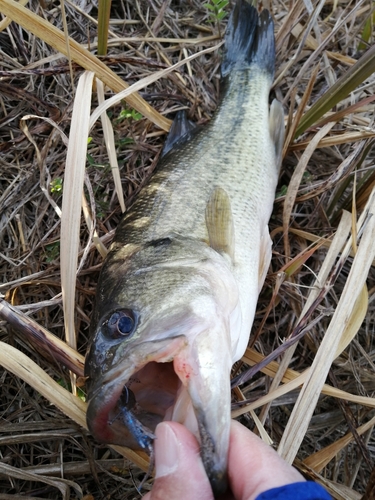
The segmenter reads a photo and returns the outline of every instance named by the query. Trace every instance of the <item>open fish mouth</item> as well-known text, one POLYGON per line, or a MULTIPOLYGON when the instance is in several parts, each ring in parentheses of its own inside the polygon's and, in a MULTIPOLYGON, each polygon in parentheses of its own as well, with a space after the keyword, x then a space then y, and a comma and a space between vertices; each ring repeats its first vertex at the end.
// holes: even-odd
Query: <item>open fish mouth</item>
MULTIPOLYGON (((146 354, 145 359, 140 359, 129 371, 129 360, 138 354, 139 358, 139 349, 105 374, 102 378, 97 379, 89 394, 88 421, 91 430, 98 441, 113 443, 147 451, 150 447, 156 425, 169 417, 170 409, 175 402, 177 393, 182 384, 173 368, 173 361, 169 361, 185 344, 185 336, 179 336, 174 339, 170 339, 164 350, 162 345, 161 350, 152 356, 153 352, 146 354), (146 359, 155 358, 151 362, 146 359)), ((154 342, 146 342, 143 346, 145 351, 149 346, 154 348, 154 342)))
POLYGON ((99 442, 121 445, 151 453, 153 445, 154 433, 157 424, 165 420, 177 421, 187 427, 197 438, 201 446, 201 457, 215 495, 226 490, 227 444, 229 437, 229 429, 230 415, 228 401, 230 401, 229 375, 225 369, 228 390, 224 390, 220 383, 221 396, 219 401, 213 401, 212 394, 205 395, 206 374, 195 360, 184 334, 163 340, 143 342, 130 350, 127 357, 100 377, 89 387, 87 421, 90 431, 99 442), (225 400, 228 407, 225 413, 225 400))

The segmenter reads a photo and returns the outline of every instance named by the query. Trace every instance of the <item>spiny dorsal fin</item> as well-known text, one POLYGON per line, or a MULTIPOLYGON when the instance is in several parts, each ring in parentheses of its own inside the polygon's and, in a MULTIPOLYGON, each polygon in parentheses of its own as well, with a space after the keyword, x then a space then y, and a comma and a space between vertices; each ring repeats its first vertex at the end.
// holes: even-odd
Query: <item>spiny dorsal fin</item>
POLYGON ((274 99, 272 102, 270 109, 269 125, 271 138, 274 143, 277 165, 278 168, 280 168, 282 160, 282 152, 283 148, 285 131, 284 114, 283 106, 278 100, 274 99))
POLYGON ((209 238, 209 243, 212 248, 218 252, 228 254, 233 262, 234 258, 234 224, 232 215, 230 199, 227 193, 224 189, 217 187, 211 195, 206 207, 206 222, 209 238))
POLYGON ((198 128, 194 123, 187 119, 186 112, 184 111, 178 111, 175 116, 170 129, 162 151, 162 158, 173 149, 178 146, 187 142, 191 139, 192 135, 198 128))

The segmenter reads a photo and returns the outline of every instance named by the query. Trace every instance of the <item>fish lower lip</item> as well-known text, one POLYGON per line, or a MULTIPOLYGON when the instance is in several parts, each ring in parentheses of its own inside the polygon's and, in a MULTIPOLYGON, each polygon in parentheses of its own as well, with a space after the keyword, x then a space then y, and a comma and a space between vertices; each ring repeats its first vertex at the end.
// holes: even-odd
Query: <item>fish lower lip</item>
POLYGON ((201 454, 205 469, 215 496, 218 496, 225 493, 227 489, 227 478, 226 469, 216 463, 214 459, 215 453, 215 443, 212 438, 207 432, 207 430, 202 420, 198 418, 198 423, 201 440, 201 454))

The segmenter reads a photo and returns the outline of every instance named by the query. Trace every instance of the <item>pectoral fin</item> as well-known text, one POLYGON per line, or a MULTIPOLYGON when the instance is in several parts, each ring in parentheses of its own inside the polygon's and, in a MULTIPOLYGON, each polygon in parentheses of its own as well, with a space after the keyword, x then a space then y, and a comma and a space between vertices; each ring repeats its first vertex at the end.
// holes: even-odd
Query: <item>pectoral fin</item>
POLYGON ((282 152, 283 148, 285 131, 284 114, 283 106, 278 100, 274 99, 271 104, 270 111, 269 123, 271 139, 273 140, 275 148, 276 162, 279 169, 282 161, 282 152))
POLYGON ((212 248, 218 252, 227 254, 233 262, 234 258, 234 225, 230 200, 228 195, 224 189, 217 187, 211 195, 206 207, 206 222, 209 238, 209 243, 212 248))

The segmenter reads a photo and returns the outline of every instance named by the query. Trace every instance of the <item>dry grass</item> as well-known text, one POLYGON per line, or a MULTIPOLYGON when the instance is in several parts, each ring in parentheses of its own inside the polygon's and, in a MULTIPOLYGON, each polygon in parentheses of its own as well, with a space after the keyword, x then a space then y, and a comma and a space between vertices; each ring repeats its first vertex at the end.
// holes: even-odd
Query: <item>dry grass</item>
MULTIPOLYGON (((127 207, 155 169, 165 134, 154 122, 167 129, 171 112, 186 107, 192 120, 203 123, 210 118, 218 99, 220 58, 218 29, 208 21, 208 13, 197 0, 178 3, 122 0, 112 5, 108 55, 99 62, 89 54, 95 52, 97 7, 84 2, 78 7, 67 1, 65 6, 72 47, 74 89, 67 59, 47 45, 44 33, 2 22, 0 36, 0 248, 1 295, 27 317, 19 317, 0 302, 0 378, 0 494, 38 498, 74 498, 82 494, 88 498, 140 498, 136 488, 144 474, 132 462, 147 467, 143 457, 124 451, 126 461, 114 449, 97 445, 83 428, 85 404, 64 389, 70 382, 69 373, 61 368, 63 363, 77 373, 78 394, 82 385, 82 358, 60 345, 41 355, 47 330, 64 340, 64 309, 72 346, 76 338, 79 353, 84 356, 98 270, 122 213, 111 171, 118 164, 127 207), (82 69, 77 63, 96 72, 115 91, 145 79, 139 88, 142 99, 131 93, 127 119, 123 100, 109 109, 113 132, 97 119, 89 134, 74 132, 74 99, 82 69), (74 153, 88 158, 86 172, 81 171, 78 186, 84 181, 85 215, 76 219, 77 242, 68 236, 77 194, 69 201, 71 190, 76 189, 74 153), (199 56, 171 71, 171 65, 204 50, 199 56), (65 138, 70 135, 80 139, 68 154, 65 138), (134 108, 145 110, 152 121, 135 116, 134 108), (65 264, 59 258, 61 232, 63 236, 65 264), (24 332, 33 330, 37 336, 30 345, 24 332), (113 144, 109 155, 104 143, 113 144)), ((283 164, 271 227, 274 244, 272 265, 259 301, 250 347, 233 373, 244 378, 252 365, 251 379, 233 390, 233 414, 246 425, 269 435, 281 454, 311 477, 327 485, 335 499, 360 499, 365 492, 374 463, 375 351, 372 339, 375 320, 374 226, 373 99, 375 79, 367 69, 348 96, 341 96, 335 109, 324 109, 324 99, 349 84, 344 75, 358 75, 359 70, 349 70, 363 54, 357 50, 364 27, 371 14, 370 5, 364 2, 284 3, 275 0, 270 7, 276 21, 278 56, 275 93, 288 112, 288 130, 283 164), (265 357, 277 359, 266 366, 265 357)), ((33 1, 26 8, 63 30, 60 3, 39 4, 33 1)), ((10 0, 0 0, 0 12, 20 11, 10 0)), ((91 110, 103 100, 94 79, 94 91, 91 110)), ((374 64, 368 51, 365 67, 374 64)), ((63 35, 59 51, 67 52, 63 35)), ((23 11, 23 24, 31 16, 23 11)), ((106 88, 105 99, 114 95, 106 88)))

